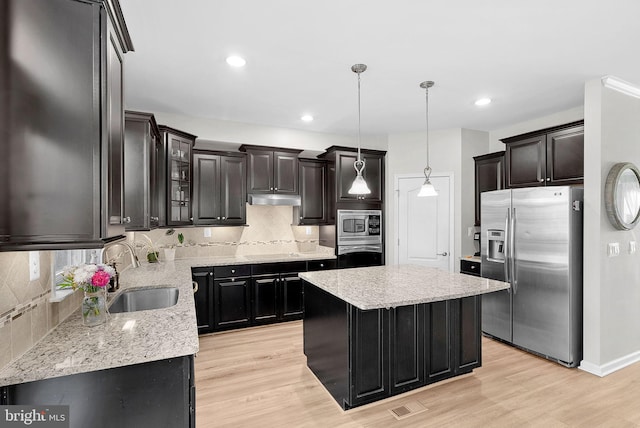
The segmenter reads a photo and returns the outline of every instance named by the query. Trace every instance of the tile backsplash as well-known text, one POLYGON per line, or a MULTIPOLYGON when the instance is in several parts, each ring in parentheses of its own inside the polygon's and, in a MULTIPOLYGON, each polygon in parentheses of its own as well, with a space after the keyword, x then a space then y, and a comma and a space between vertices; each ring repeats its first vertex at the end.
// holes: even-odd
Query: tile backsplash
POLYGON ((318 251, 319 230, 317 226, 292 226, 293 211, 291 206, 257 206, 247 205, 247 226, 229 227, 198 227, 176 228, 174 234, 170 236, 166 235, 167 229, 160 229, 147 232, 136 232, 134 239, 140 259, 144 260, 146 252, 143 248, 146 241, 143 235, 149 237, 156 247, 160 249, 160 261, 164 258, 163 249, 172 246, 176 246, 176 258, 228 256, 244 255, 275 254, 318 251), (184 237, 184 245, 178 245, 178 233, 182 233, 184 237), (211 232, 211 237, 204 237, 207 229, 211 232))
POLYGON ((47 251, 38 252, 40 260, 40 279, 29 281, 29 252, 0 252, 0 369, 23 354, 78 308, 82 297, 81 293, 76 293, 59 303, 49 303, 51 278, 51 252, 47 251))

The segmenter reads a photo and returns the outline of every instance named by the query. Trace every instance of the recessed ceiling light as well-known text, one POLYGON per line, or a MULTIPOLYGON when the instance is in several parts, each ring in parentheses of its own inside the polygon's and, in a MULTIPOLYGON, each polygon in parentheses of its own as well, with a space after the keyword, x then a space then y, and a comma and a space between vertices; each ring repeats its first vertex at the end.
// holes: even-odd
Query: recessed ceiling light
POLYGON ((230 65, 234 67, 242 67, 246 64, 246 60, 244 58, 237 56, 230 56, 226 58, 226 62, 230 65))
POLYGON ((476 99, 475 104, 477 106, 484 106, 489 104, 493 101, 489 98, 481 98, 477 100, 476 99))
POLYGON ((306 114, 308 115, 305 115, 301 116, 301 120, 305 122, 310 122, 314 120, 313 116, 306 114))

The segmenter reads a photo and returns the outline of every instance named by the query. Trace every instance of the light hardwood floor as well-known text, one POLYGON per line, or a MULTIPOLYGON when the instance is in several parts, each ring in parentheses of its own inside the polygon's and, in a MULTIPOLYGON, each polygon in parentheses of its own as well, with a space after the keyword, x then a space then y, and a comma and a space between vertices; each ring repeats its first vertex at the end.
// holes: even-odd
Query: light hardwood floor
POLYGON ((307 367, 302 348, 302 321, 200 336, 200 351, 195 360, 196 392, 196 420, 198 428, 219 427, 382 427, 521 427, 525 426, 556 427, 640 427, 640 364, 631 365, 602 379, 577 369, 569 369, 489 339, 483 338, 483 366, 468 375, 345 412, 340 408, 307 367), (388 410, 417 400, 429 409, 399 422, 388 410))

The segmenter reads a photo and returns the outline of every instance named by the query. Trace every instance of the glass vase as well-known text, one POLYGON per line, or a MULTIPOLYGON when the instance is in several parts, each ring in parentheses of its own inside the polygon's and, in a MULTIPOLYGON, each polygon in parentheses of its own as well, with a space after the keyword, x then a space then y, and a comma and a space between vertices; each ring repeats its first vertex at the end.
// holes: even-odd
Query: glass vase
POLYGON ((100 291, 96 292, 85 292, 81 307, 84 326, 96 326, 105 323, 107 318, 106 299, 104 291, 100 291))

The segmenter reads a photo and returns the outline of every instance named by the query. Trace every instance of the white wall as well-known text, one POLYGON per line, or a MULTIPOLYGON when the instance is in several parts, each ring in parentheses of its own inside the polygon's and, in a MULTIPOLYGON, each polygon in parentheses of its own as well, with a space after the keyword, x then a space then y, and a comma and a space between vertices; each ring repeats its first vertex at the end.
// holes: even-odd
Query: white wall
MULTIPOLYGON (((352 147, 357 147, 357 137, 304 131, 205 118, 193 117, 159 112, 154 113, 158 124, 163 124, 198 136, 196 147, 204 149, 211 148, 230 150, 236 150, 240 144, 246 144, 303 149, 315 155, 323 152, 332 145, 352 147)), ((363 135, 360 143, 363 148, 386 150, 387 146, 386 136, 369 136, 363 135)))
POLYGON ((628 250, 629 241, 640 239, 639 228, 629 231, 620 231, 612 227, 606 215, 603 194, 606 177, 611 167, 617 162, 631 162, 640 166, 640 100, 602 86, 598 78, 585 84, 585 200, 584 229, 590 233, 584 233, 584 356, 581 368, 599 375, 605 375, 640 359, 640 277, 640 254, 629 255, 628 250), (611 258, 606 255, 607 245, 611 242, 619 242, 621 249, 620 256, 611 258))

